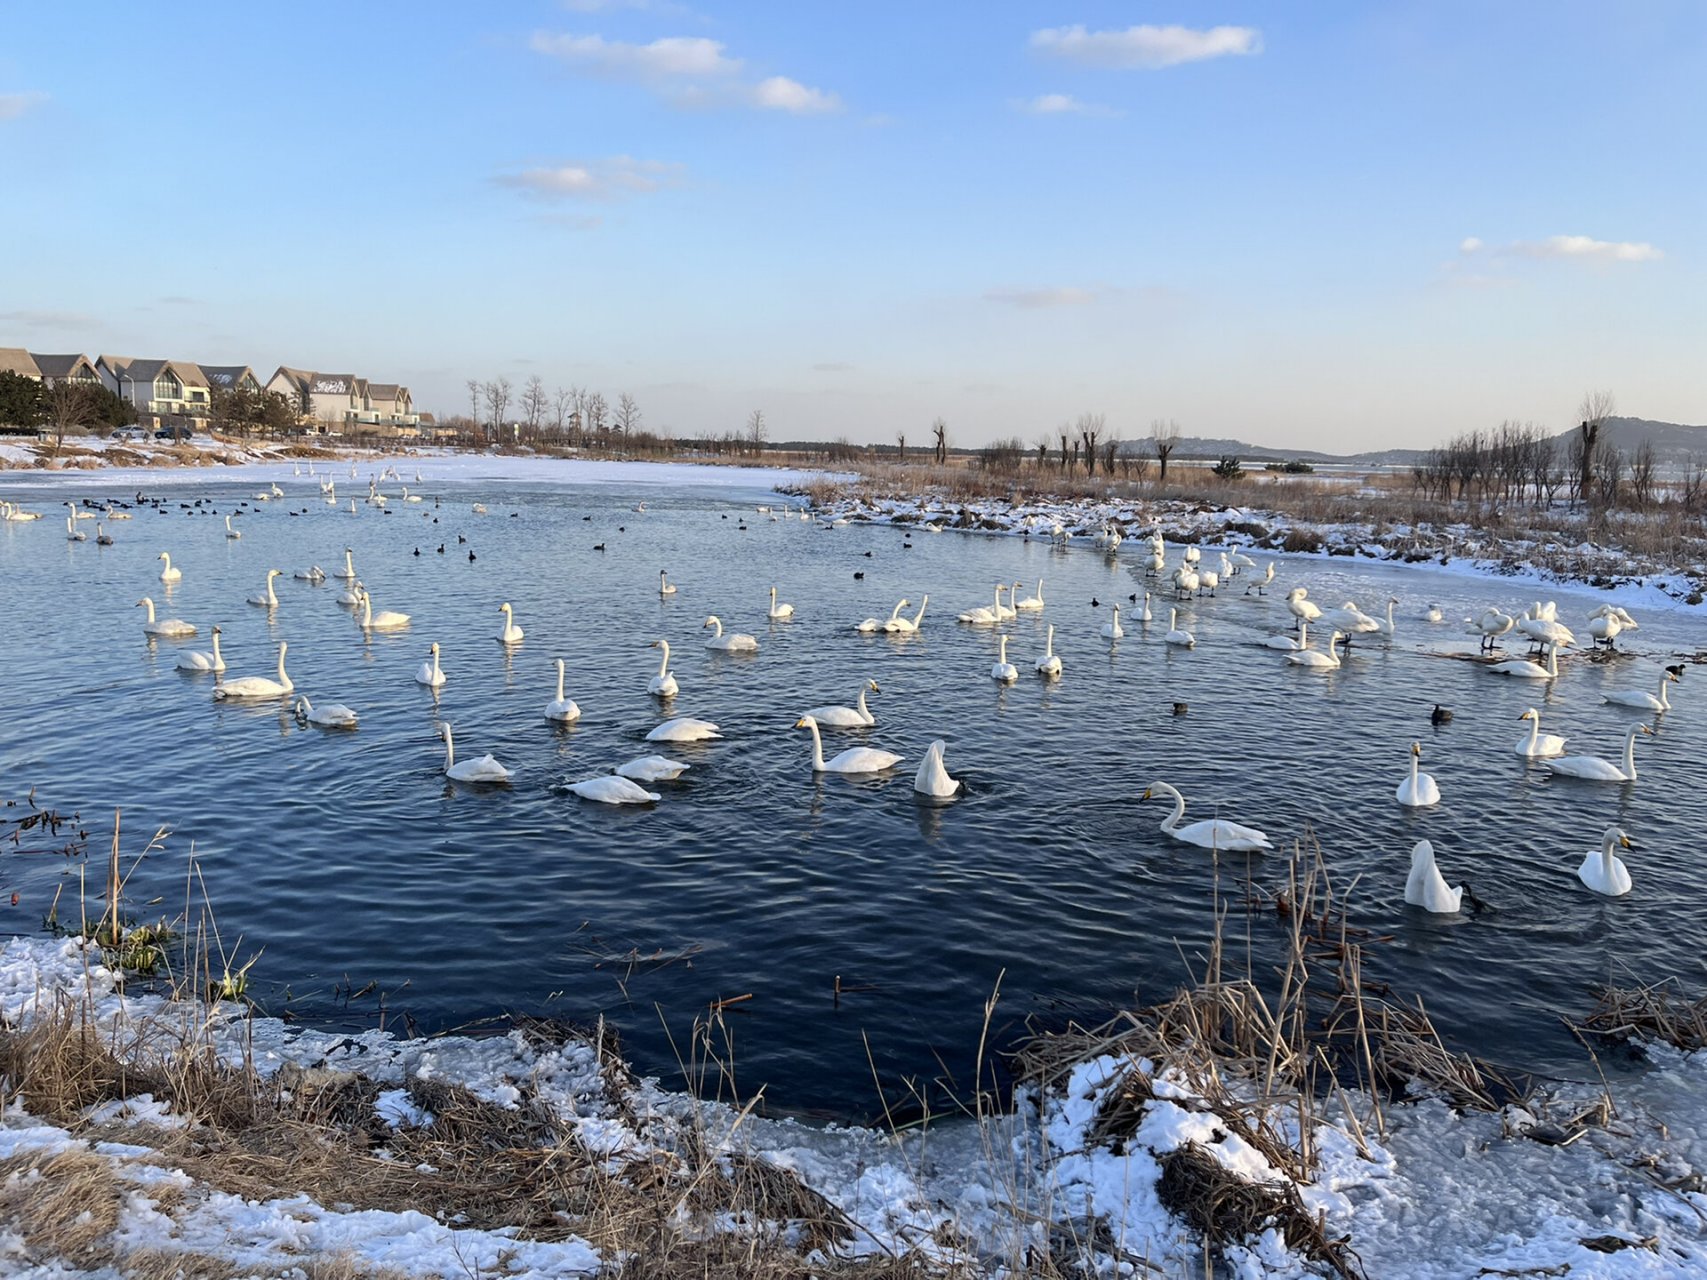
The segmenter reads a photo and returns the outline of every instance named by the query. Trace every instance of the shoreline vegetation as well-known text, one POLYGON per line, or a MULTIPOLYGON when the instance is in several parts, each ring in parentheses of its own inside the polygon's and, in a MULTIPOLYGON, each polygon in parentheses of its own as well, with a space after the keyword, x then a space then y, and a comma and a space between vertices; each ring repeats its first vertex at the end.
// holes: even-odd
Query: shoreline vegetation
POLYGON ((1443 1044, 1422 1005, 1364 976, 1365 953, 1390 941, 1362 930, 1318 847, 1294 847, 1286 886, 1270 896, 1236 881, 1183 985, 1167 999, 1102 1021, 1035 1032, 1012 1054, 1012 1109, 997 1104, 988 1060, 958 1115, 908 1131, 820 1130, 763 1117, 763 1093, 739 1096, 720 1009, 697 1018, 681 1073, 696 1097, 633 1074, 612 1028, 513 1018, 504 1034, 407 1039, 379 1030, 344 1036, 284 1025, 244 1000, 249 966, 223 944, 191 851, 178 918, 142 923, 125 906, 139 864, 169 857, 166 831, 123 853, 117 814, 107 856, 91 860, 80 822, 37 807, 33 796, 0 810, 0 849, 77 862, 78 902, 55 901, 40 934, 14 937, 0 954, 0 1255, 40 1275, 391 1280, 406 1276, 824 1277, 1064 1280, 1104 1276, 1683 1275, 1707 1268, 1707 1172, 1694 1149, 1608 1081, 1601 1055, 1651 1056, 1653 1068, 1681 1071, 1699 1100, 1707 1005, 1667 984, 1600 989, 1575 1030, 1596 1084, 1518 1079, 1443 1044), (1454 1174, 1472 1146, 1540 1226, 1485 1226, 1482 1240, 1463 1234, 1496 1191, 1442 1181, 1427 1167, 1421 1137, 1435 1138, 1454 1174), (1412 1160, 1433 1202, 1426 1229, 1403 1204, 1419 1192, 1394 1187, 1412 1160), (1534 1204, 1537 1189, 1581 1185, 1584 1201, 1534 1204))

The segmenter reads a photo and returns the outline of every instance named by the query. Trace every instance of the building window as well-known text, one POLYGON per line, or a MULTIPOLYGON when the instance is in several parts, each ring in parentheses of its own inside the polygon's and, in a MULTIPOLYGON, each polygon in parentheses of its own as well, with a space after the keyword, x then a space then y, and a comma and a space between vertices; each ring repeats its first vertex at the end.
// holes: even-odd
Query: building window
POLYGON ((159 400, 175 400, 181 398, 182 390, 181 385, 176 378, 170 375, 157 377, 154 382, 154 397, 159 400))

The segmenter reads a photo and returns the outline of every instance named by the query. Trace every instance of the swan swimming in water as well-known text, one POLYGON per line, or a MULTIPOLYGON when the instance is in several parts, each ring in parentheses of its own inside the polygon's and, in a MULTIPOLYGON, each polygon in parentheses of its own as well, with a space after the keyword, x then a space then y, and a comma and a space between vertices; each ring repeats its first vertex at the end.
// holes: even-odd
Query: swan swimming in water
POLYGON ((922 597, 917 613, 911 618, 894 615, 882 626, 885 633, 913 634, 919 630, 929 599, 928 594, 922 597))
POLYGON ((1300 623, 1298 629, 1299 634, 1296 638, 1283 634, 1279 634, 1268 637, 1264 642, 1265 646, 1271 649, 1293 652, 1308 649, 1307 624, 1300 623))
POLYGON ((994 608, 976 607, 958 615, 958 621, 972 625, 993 625, 1001 620, 1003 607, 1001 603, 1002 592, 1008 587, 1006 583, 997 583, 995 587, 995 603, 994 608))
POLYGON ((556 661, 557 676, 556 697, 548 703, 544 713, 546 719, 560 723, 572 723, 580 717, 581 711, 575 701, 565 696, 565 661, 559 657, 556 661))
POLYGON ((896 603, 888 620, 881 620, 875 617, 870 617, 855 625, 855 630, 863 634, 868 634, 888 629, 888 624, 896 621, 902 608, 907 607, 910 602, 904 598, 896 603))
POLYGON ((1614 847, 1631 848, 1631 841, 1620 828, 1611 825, 1603 834, 1601 850, 1588 852, 1576 873, 1585 886, 1598 893, 1608 896, 1622 896, 1629 893, 1632 887, 1631 877, 1623 862, 1613 854, 1614 847))
POLYGON ((212 629, 212 651, 189 651, 180 655, 176 664, 177 669, 185 671, 223 673, 227 668, 220 651, 220 642, 221 628, 215 625, 212 629))
POLYGON ((999 637, 999 659, 991 666, 990 677, 994 680, 1001 683, 1012 683, 1018 679, 1018 672, 1014 664, 1008 662, 1006 657, 1008 636, 1004 634, 999 637))
POLYGON ((1460 910, 1464 890, 1461 886, 1449 888, 1435 861, 1432 845, 1427 839, 1417 842, 1412 851, 1411 865, 1404 892, 1405 903, 1436 914, 1454 914, 1460 910))
POLYGON ((162 551, 157 558, 164 562, 164 566, 159 576, 160 581, 170 584, 179 582, 182 577, 181 570, 173 566, 168 552, 162 551))
POLYGON ((866 692, 881 692, 875 680, 868 679, 862 683, 858 694, 856 706, 827 705, 809 709, 801 714, 813 718, 820 726, 834 728, 861 728, 873 726, 876 722, 866 703, 866 692))
POLYGON ((1036 660, 1033 667, 1037 673, 1047 678, 1056 678, 1060 676, 1063 668, 1061 659, 1053 650, 1054 623, 1047 626, 1045 653, 1036 660))
POLYGON ((247 598, 249 604, 270 609, 275 608, 279 602, 272 585, 274 578, 281 575, 282 571, 276 568, 267 570, 264 592, 247 598))
POLYGON ((644 783, 674 780, 691 767, 686 763, 673 760, 665 756, 653 754, 636 758, 618 766, 615 772, 620 776, 644 783))
POLYGON ((213 696, 217 699, 258 699, 283 697, 295 689, 285 670, 285 658, 287 642, 280 640, 276 679, 261 677, 245 677, 232 681, 221 680, 213 689, 213 696))
POLYGON ((226 537, 231 540, 236 540, 241 538, 241 532, 235 529, 231 522, 232 518, 228 513, 224 518, 226 537))
POLYGON ((820 734, 816 720, 810 716, 802 716, 795 724, 794 728, 805 728, 811 731, 813 742, 812 768, 814 772, 834 772, 846 774, 877 773, 891 768, 903 759, 900 755, 876 748, 856 747, 846 749, 827 761, 823 757, 820 734))
POLYGON ((663 654, 658 672, 648 683, 647 693, 666 699, 675 696, 679 691, 679 686, 674 676, 669 672, 670 649, 667 640, 661 638, 652 642, 649 647, 660 648, 663 654))
POLYGON ((347 546, 344 551, 345 557, 345 568, 341 571, 334 571, 333 576, 345 580, 353 581, 357 576, 353 568, 353 550, 347 546))
POLYGON ((135 607, 145 607, 147 611, 146 621, 143 627, 145 634, 170 638, 186 637, 196 634, 196 627, 180 619, 164 619, 156 621, 154 603, 151 598, 145 597, 138 601, 135 607))
POLYGON ((660 724, 646 735, 647 741, 694 742, 722 738, 719 728, 715 723, 690 717, 676 717, 660 724))
MULTIPOLYGON (((82 542, 87 540, 87 535, 77 527, 75 511, 73 507, 73 513, 68 515, 66 522, 68 532, 67 537, 68 541, 82 542)), ((71 507, 69 502, 66 506, 71 507)))
POLYGON ((337 603, 342 606, 353 607, 359 607, 362 603, 365 592, 365 586, 358 580, 351 580, 337 598, 337 603))
POLYGON ((295 571, 293 575, 295 579, 317 584, 326 581, 326 572, 316 565, 303 570, 295 571))
POLYGON ((725 635, 719 618, 715 615, 709 615, 702 626, 715 628, 714 636, 706 642, 706 648, 722 652, 754 652, 758 650, 759 644, 755 637, 744 633, 732 633, 725 635))
POLYGON ((1182 793, 1168 783, 1158 781, 1151 784, 1140 798, 1147 802, 1156 792, 1172 797, 1176 805, 1172 814, 1160 824, 1160 830, 1177 840, 1203 847, 1234 851, 1249 851, 1273 849, 1269 839, 1259 830, 1221 819, 1203 820, 1183 826, 1179 825, 1184 816, 1186 803, 1182 793))
POLYGON ((583 799, 599 803, 618 805, 653 804, 662 800, 661 794, 649 791, 627 776, 605 775, 567 784, 566 789, 583 799))
POLYGON ((358 727, 358 716, 354 710, 342 704, 329 704, 319 708, 313 707, 309 699, 304 695, 297 698, 294 713, 298 721, 326 728, 351 729, 358 727))
POLYGON ((509 645, 519 643, 525 638, 523 629, 515 625, 513 619, 513 610, 510 603, 506 602, 499 606, 499 611, 505 615, 505 621, 497 638, 502 644, 509 645))
POLYGON ((1099 633, 1104 639, 1117 640, 1124 636, 1124 631, 1120 622, 1120 606, 1116 603, 1112 608, 1112 616, 1110 621, 1103 624, 1099 633))
POLYGON ((1639 691, 1615 691, 1602 696, 1602 703, 1630 707, 1662 713, 1671 710, 1667 687, 1677 677, 1669 670, 1661 672, 1657 695, 1639 691))
POLYGON ((440 729, 446 752, 443 772, 446 777, 457 782, 499 784, 508 783, 513 775, 513 771, 503 766, 490 754, 458 763, 455 758, 452 728, 448 722, 441 722, 440 729))
POLYGON ((436 689, 444 685, 447 678, 439 663, 440 645, 435 642, 430 645, 430 658, 417 668, 414 678, 418 684, 436 689))
POLYGON ((1150 591, 1143 591, 1142 602, 1134 616, 1140 624, 1147 625, 1153 621, 1150 591))
POLYGON ((1545 767, 1555 774, 1589 780, 1617 782, 1634 782, 1637 778, 1634 756, 1634 744, 1638 734, 1651 734, 1651 730, 1645 725, 1638 724, 1631 727, 1626 736, 1622 767, 1604 758, 1588 756, 1567 756, 1543 760, 1545 767))
POLYGON ((1343 664, 1335 649, 1342 635, 1337 631, 1332 631, 1325 652, 1307 649, 1289 653, 1285 656, 1289 663, 1309 669, 1326 671, 1338 668, 1343 664))
POLYGON ((1396 790, 1396 799, 1400 805, 1408 807, 1427 807, 1440 803, 1440 794, 1436 781, 1430 774, 1419 773, 1420 753, 1420 743, 1413 743, 1410 752, 1410 766, 1409 775, 1401 781, 1396 790))
POLYGON ((1035 594, 1016 601, 1012 607, 1017 611, 1041 611, 1046 606, 1043 597, 1043 579, 1039 578, 1035 594))
POLYGON ((1534 708, 1529 708, 1518 719, 1530 721, 1530 731, 1518 740, 1515 747, 1516 754, 1526 758, 1537 758, 1560 755, 1564 752, 1566 739, 1558 735, 1541 733, 1539 712, 1534 708))
POLYGON ((676 594, 677 590, 676 586, 668 582, 666 571, 660 569, 660 583, 659 592, 660 596, 667 596, 676 594))
POLYGON ((944 762, 945 742, 939 739, 930 744, 914 780, 914 789, 917 793, 936 798, 947 798, 957 794, 962 784, 948 774, 944 762))
POLYGON ((371 596, 364 588, 361 592, 361 603, 362 613, 359 625, 366 631, 381 630, 379 631, 398 630, 408 626, 411 620, 410 615, 395 611, 385 610, 375 613, 372 608, 371 596))
POLYGON ((1166 644, 1190 649, 1195 647, 1195 637, 1190 631, 1177 627, 1177 608, 1170 608, 1169 629, 1164 638, 1166 644))
POLYGON ((794 611, 794 606, 790 603, 777 603, 777 588, 773 585, 770 589, 770 604, 767 616, 771 619, 778 620, 792 618, 794 611))
POLYGON ((1559 672, 1557 661, 1557 644, 1548 643, 1545 648, 1548 664, 1544 667, 1532 661, 1520 659, 1507 660, 1492 664, 1487 669, 1492 673, 1516 678, 1546 680, 1557 679, 1559 672))

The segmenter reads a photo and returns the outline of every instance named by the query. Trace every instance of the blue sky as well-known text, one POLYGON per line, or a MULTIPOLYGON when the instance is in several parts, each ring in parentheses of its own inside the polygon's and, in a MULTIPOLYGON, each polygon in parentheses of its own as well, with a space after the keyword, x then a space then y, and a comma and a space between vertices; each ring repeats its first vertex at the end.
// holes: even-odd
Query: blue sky
POLYGON ((1326 449, 1419 443, 1510 417, 1565 427, 1584 389, 1611 388, 1624 413, 1707 422, 1707 6, 1699 3, 1109 3, 765 3, 586 0, 468 4, 25 5, 0 2, 0 345, 312 368, 408 382, 422 407, 457 412, 469 376, 634 394, 649 425, 689 435, 732 428, 763 407, 775 438, 919 439, 940 414, 957 444, 1039 434, 1087 410, 1130 439, 1164 416, 1189 433, 1326 449))

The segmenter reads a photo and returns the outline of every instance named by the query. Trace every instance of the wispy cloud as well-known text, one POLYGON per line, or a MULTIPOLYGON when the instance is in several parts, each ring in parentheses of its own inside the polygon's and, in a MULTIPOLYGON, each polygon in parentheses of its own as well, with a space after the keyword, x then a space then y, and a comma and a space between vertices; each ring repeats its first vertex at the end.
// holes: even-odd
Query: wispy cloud
POLYGON ((0 93, 0 121, 16 119, 46 100, 48 95, 39 91, 0 93))
POLYGON ((1046 54, 1094 66, 1121 69, 1156 69, 1225 56, 1251 56, 1262 50, 1261 33, 1253 27, 1221 26, 1201 30, 1178 26, 1137 25, 1121 30, 1091 31, 1081 24, 1038 30, 1029 39, 1032 48, 1046 54))
POLYGON ((611 201, 656 191, 680 181, 682 167, 677 165, 618 156, 604 160, 533 167, 496 176, 493 181, 500 186, 519 191, 528 198, 544 201, 611 201))
POLYGON ((1556 235, 1537 241, 1516 241, 1504 245, 1490 246, 1475 236, 1464 238, 1459 247, 1462 255, 1484 254, 1542 260, 1568 260, 1592 262, 1640 263, 1662 260, 1664 252, 1648 242, 1608 241, 1581 235, 1556 235))
POLYGON ((1083 288, 1066 286, 1031 289, 1004 289, 990 290, 983 295, 986 301, 1011 306, 1022 309, 1038 309, 1089 304, 1096 300, 1097 293, 1083 288))
POLYGON ((1111 116, 1120 114, 1112 108, 1083 102, 1067 94, 1050 93, 1014 103, 1018 109, 1027 113, 1044 116, 1061 115, 1111 116))
POLYGON ((669 36, 643 44, 609 40, 599 35, 556 34, 540 31, 531 36, 530 48, 584 74, 643 85, 683 108, 743 106, 802 115, 838 113, 844 105, 836 94, 778 74, 753 81, 744 77, 744 60, 728 55, 724 43, 704 37, 669 36))
POLYGON ((811 366, 812 372, 823 373, 841 373, 852 372, 854 367, 851 363, 843 362, 820 362, 811 366))
POLYGON ((752 91, 754 105, 765 109, 780 110, 795 114, 819 114, 841 111, 842 105, 837 95, 807 86, 784 76, 774 76, 761 81, 752 91))
POLYGON ((0 313, 0 324, 26 329, 85 330, 100 327, 100 321, 90 314, 70 311, 19 309, 0 313))

